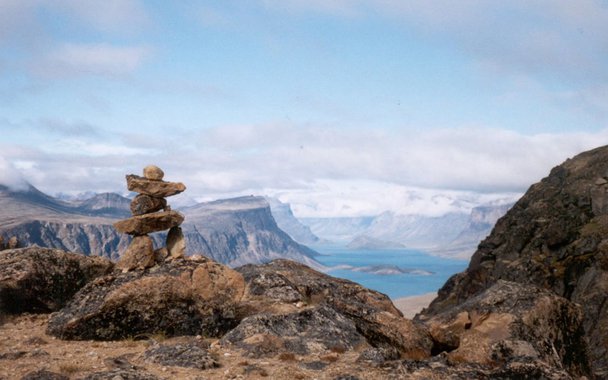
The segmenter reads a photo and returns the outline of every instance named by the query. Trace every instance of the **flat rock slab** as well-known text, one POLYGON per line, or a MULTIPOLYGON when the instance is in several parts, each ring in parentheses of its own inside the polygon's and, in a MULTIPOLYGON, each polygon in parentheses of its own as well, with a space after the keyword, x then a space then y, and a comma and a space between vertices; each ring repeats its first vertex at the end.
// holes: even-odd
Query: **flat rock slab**
POLYGON ((158 180, 153 180, 131 174, 126 176, 128 190, 143 194, 161 198, 178 194, 186 190, 186 187, 183 183, 169 182, 158 180))
POLYGON ((60 250, 36 247, 0 251, 0 314, 4 313, 13 314, 24 312, 46 312, 58 310, 84 285, 95 278, 110 273, 115 265, 109 260, 97 257, 88 257, 81 254, 69 253, 60 250))
POLYGON ((166 336, 197 335, 218 337, 237 325, 236 306, 243 296, 245 284, 242 277, 238 272, 204 257, 193 259, 177 260, 148 269, 108 275, 91 282, 79 291, 64 308, 50 318, 47 330, 49 334, 63 339, 84 340, 115 340, 127 338, 143 338, 150 334, 162 334, 166 336))
POLYGON ((184 216, 178 212, 174 211, 164 211, 156 213, 141 215, 118 221, 113 225, 118 232, 133 235, 143 235, 154 232, 166 230, 180 225, 184 221, 184 216))

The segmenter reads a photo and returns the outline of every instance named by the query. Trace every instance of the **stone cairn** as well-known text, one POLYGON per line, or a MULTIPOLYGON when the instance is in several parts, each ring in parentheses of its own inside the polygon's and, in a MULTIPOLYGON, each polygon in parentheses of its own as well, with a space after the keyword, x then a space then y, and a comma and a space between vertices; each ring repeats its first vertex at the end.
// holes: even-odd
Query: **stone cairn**
POLYGON ((154 266, 156 262, 160 262, 184 257, 186 248, 183 233, 180 226, 184 219, 183 215, 176 211, 172 211, 165 198, 183 192, 186 188, 183 183, 168 182, 163 181, 164 173, 159 167, 151 165, 144 168, 142 177, 131 174, 126 176, 128 190, 139 193, 132 201, 130 207, 133 217, 115 222, 114 226, 118 232, 132 235, 133 239, 116 266, 124 271, 136 269, 143 269, 154 266), (153 241, 148 233, 163 231, 169 229, 166 241, 166 247, 161 247, 155 251, 153 247, 153 241))

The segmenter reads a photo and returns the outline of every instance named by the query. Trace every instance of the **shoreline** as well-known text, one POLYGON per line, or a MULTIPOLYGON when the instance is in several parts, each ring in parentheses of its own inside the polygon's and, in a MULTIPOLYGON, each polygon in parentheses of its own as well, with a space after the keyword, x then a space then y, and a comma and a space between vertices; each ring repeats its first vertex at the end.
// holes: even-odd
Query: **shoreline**
POLYGON ((400 310, 403 314, 405 318, 411 319, 419 312, 424 308, 428 306, 433 299, 437 297, 437 292, 426 293, 426 294, 404 297, 393 299, 392 301, 396 308, 400 310))

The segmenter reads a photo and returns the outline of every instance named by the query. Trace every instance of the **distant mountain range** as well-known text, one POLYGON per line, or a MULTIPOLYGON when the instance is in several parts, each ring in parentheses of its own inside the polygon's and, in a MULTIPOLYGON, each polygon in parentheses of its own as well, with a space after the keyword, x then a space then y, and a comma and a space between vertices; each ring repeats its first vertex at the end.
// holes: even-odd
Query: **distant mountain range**
MULTIPOLYGON (((7 237, 16 236, 21 245, 36 245, 55 248, 92 255, 118 259, 120 252, 124 252, 130 240, 127 235, 118 234, 111 225, 118 220, 130 216, 130 199, 111 193, 96 194, 87 199, 81 199, 68 202, 46 195, 30 185, 24 191, 14 191, 0 184, 0 235, 7 237)), ((264 263, 277 258, 288 258, 316 268, 323 266, 314 259, 316 252, 296 242, 277 226, 266 200, 262 197, 243 197, 200 204, 179 209, 187 218, 183 225, 188 254, 200 253, 224 264, 236 266, 248 263, 264 263)), ((164 238, 162 234, 153 236, 158 243, 164 238)))
POLYGON ((343 244, 352 249, 388 249, 408 247, 414 249, 421 249, 437 255, 462 258, 469 258, 477 247, 478 243, 490 233, 496 221, 508 211, 512 203, 492 204, 474 207, 470 213, 449 213, 442 216, 433 217, 420 215, 402 215, 388 211, 374 217, 306 218, 301 219, 302 223, 308 225, 313 233, 320 238, 339 244, 343 244))

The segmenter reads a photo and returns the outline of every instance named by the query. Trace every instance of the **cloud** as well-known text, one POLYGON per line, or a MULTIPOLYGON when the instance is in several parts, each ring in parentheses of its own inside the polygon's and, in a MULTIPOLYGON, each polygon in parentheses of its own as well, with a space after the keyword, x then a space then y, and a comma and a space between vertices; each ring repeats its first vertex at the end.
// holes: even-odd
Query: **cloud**
POLYGON ((25 163, 19 167, 29 181, 50 193, 74 191, 124 191, 124 174, 137 173, 148 164, 157 164, 165 171, 168 180, 183 181, 188 187, 188 195, 200 199, 208 199, 251 194, 269 194, 294 203, 294 208, 302 215, 368 215, 390 209, 406 213, 424 213, 434 215, 450 211, 466 210, 479 203, 521 194, 532 184, 547 175, 552 167, 583 151, 608 142, 608 129, 595 132, 579 132, 527 135, 505 130, 485 128, 471 128, 407 131, 349 129, 277 123, 261 125, 233 125, 203 130, 195 133, 186 129, 157 131, 166 137, 157 141, 138 135, 112 136, 100 135, 93 139, 62 138, 45 144, 43 149, 21 146, 0 145, 0 149, 8 160, 25 163))
POLYGON ((23 190, 27 189, 27 183, 20 172, 15 167, 11 162, 4 158, 5 157, 0 156, 0 185, 6 186, 10 189, 16 191, 23 190))
POLYGON ((72 44, 66 43, 47 53, 38 61, 32 64, 32 70, 38 75, 44 77, 59 77, 79 75, 97 75, 113 77, 126 75, 136 70, 150 53, 150 49, 139 46, 131 47, 115 46, 107 44, 72 44))

